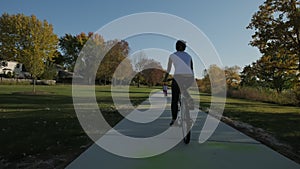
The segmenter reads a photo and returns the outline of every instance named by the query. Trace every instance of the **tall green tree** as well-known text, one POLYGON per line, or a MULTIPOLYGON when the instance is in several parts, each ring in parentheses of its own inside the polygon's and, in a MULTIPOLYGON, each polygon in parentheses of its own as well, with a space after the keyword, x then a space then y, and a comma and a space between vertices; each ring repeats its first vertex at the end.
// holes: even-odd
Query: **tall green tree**
POLYGON ((106 49, 104 40, 102 36, 98 34, 89 33, 88 38, 89 36, 89 38, 84 45, 85 46, 81 49, 75 59, 73 65, 76 61, 76 70, 74 70, 74 73, 82 77, 86 83, 91 84, 95 79, 95 78, 94 74, 97 72, 100 60, 103 60, 105 54, 108 49, 106 49), (77 58, 78 57, 80 57, 80 59, 77 58))
POLYGON ((33 90, 35 91, 35 80, 44 72, 45 66, 45 61, 51 61, 57 49, 58 40, 57 36, 53 32, 53 26, 46 21, 47 20, 42 21, 38 20, 36 16, 32 15, 30 16, 26 16, 23 14, 10 15, 5 12, 0 18, 0 54, 1 58, 8 60, 13 60, 18 61, 22 63, 26 66, 27 70, 32 76, 34 80, 33 90))
POLYGON ((56 52, 54 54, 54 58, 51 60, 53 60, 53 64, 54 62, 55 64, 63 66, 65 62, 65 60, 62 55, 60 51, 56 50, 56 52))
POLYGON ((59 38, 59 45, 62 52, 62 56, 64 63, 64 65, 68 71, 73 71, 78 56, 85 44, 92 35, 93 37, 93 33, 85 34, 86 33, 81 33, 77 35, 66 34, 62 37, 59 38))
POLYGON ((257 76, 258 72, 257 67, 255 62, 251 64, 244 67, 243 71, 241 73, 240 78, 241 76, 241 81, 240 85, 242 86, 246 86, 257 87, 260 85, 258 81, 258 77, 257 76))
MULTIPOLYGON (((120 40, 112 40, 105 43, 105 45, 106 50, 104 50, 105 54, 98 69, 96 76, 98 80, 102 81, 106 84, 107 82, 111 82, 112 80, 113 75, 120 63, 128 56, 129 52, 129 43, 123 40, 119 41, 120 40)), ((130 72, 134 71, 132 69, 131 63, 129 69, 124 69, 124 71, 128 71, 130 72)))
POLYGON ((255 30, 255 32, 252 36, 252 41, 249 43, 253 46, 257 47, 263 55, 269 56, 273 56, 278 54, 278 49, 283 50, 293 61, 295 56, 297 65, 300 72, 300 7, 300 0, 266 0, 259 8, 259 10, 254 14, 250 23, 247 28, 250 29, 255 30))
POLYGON ((265 55, 251 65, 245 67, 241 75, 242 79, 242 86, 258 86, 266 88, 270 88, 275 90, 279 93, 286 89, 292 88, 296 86, 299 76, 297 72, 297 67, 295 57, 291 57, 287 54, 284 53, 284 50, 280 50, 276 55, 269 56, 271 55, 265 55))
POLYGON ((297 66, 295 66, 295 60, 291 60, 291 59, 292 58, 279 52, 278 54, 274 56, 270 56, 266 55, 261 58, 261 59, 257 61, 257 68, 259 71, 258 75, 258 79, 267 87, 275 90, 279 93, 280 93, 284 90, 293 88, 297 82, 297 70, 296 72, 297 66))
POLYGON ((40 77, 41 79, 52 80, 57 76, 57 68, 55 64, 56 63, 50 62, 52 61, 47 61, 45 64, 45 70, 41 75, 40 77))

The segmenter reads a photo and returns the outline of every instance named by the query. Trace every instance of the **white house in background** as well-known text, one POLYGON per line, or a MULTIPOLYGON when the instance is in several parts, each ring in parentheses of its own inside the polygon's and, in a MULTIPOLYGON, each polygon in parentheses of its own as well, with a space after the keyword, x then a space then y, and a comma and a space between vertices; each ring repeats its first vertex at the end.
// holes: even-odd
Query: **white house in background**
POLYGON ((13 75, 18 78, 29 78, 30 76, 30 74, 29 73, 25 71, 25 68, 23 64, 15 61, 7 61, 3 60, 1 61, 0 62, 0 74, 5 74, 5 75, 9 74, 13 75))

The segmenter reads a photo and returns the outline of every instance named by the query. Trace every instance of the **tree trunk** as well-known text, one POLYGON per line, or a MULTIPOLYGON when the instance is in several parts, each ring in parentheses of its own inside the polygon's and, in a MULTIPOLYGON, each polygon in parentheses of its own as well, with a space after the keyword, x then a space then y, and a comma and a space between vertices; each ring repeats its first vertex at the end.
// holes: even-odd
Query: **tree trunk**
POLYGON ((137 75, 137 86, 139 89, 140 85, 140 77, 141 76, 137 75))
POLYGON ((298 70, 300 73, 300 54, 297 55, 299 55, 298 58, 298 70))
POLYGON ((33 93, 36 93, 36 78, 33 78, 33 93))

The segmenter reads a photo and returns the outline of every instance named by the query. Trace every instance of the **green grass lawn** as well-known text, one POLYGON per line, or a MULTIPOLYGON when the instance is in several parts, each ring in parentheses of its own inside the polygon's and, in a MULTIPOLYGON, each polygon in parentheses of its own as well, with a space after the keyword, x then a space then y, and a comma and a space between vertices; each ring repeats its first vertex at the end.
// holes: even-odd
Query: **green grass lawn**
MULTIPOLYGON (((82 129, 78 121, 74 110, 72 96, 72 89, 70 85, 42 86, 37 86, 37 90, 41 93, 37 95, 25 94, 32 90, 32 86, 27 85, 0 85, 0 161, 3 159, 8 162, 15 162, 30 157, 35 158, 50 159, 56 156, 62 156, 68 160, 73 159, 87 148, 92 142, 82 129)), ((300 120, 300 107, 280 106, 273 104, 237 99, 229 99, 228 97, 226 104, 224 115, 236 120, 245 122, 257 127, 262 128, 272 133, 281 141, 287 143, 293 147, 295 152, 300 155, 300 128, 299 124, 300 120)), ((97 100, 104 116, 112 126, 123 118, 117 111, 113 109, 112 100, 109 86, 97 86, 96 89, 97 100)), ((154 89, 130 87, 130 97, 133 105, 137 105, 149 97, 149 93, 154 89)), ((201 107, 210 106, 210 96, 205 94, 201 94, 201 107)))
POLYGON ((0 87, 0 139, 0 156, 9 162, 15 162, 31 156, 38 158, 48 158, 51 156, 66 154, 71 155, 80 150, 80 146, 87 145, 90 141, 81 128, 74 112, 71 94, 71 86, 37 86, 38 91, 48 92, 40 95, 28 95, 22 92, 30 92, 33 88, 30 86, 17 86, 4 85, 0 87))
MULTIPOLYGON (((50 158, 63 155, 66 160, 70 160, 86 149, 92 142, 90 138, 83 131, 76 116, 73 105, 71 85, 41 86, 37 86, 36 90, 40 93, 36 95, 31 95, 32 86, 26 85, 0 85, 0 160, 3 159, 7 162, 15 162, 28 157, 37 158, 50 158)), ((102 113, 109 123, 113 126, 123 118, 118 112, 108 107, 113 107, 109 86, 97 86, 95 90, 100 109, 104 110, 102 113)), ((130 93, 131 100, 135 106, 147 98, 152 89, 146 88, 131 88, 130 93)))
MULTIPOLYGON (((224 115, 234 120, 244 122, 249 124, 255 127, 261 128, 269 132, 274 136, 281 142, 289 145, 293 147, 293 152, 300 156, 300 107, 282 106, 274 104, 260 102, 256 101, 241 99, 237 99, 227 98, 224 112, 223 116, 224 115)), ((200 105, 203 107, 209 107, 210 103, 210 95, 205 94, 201 94, 201 100, 200 105)))

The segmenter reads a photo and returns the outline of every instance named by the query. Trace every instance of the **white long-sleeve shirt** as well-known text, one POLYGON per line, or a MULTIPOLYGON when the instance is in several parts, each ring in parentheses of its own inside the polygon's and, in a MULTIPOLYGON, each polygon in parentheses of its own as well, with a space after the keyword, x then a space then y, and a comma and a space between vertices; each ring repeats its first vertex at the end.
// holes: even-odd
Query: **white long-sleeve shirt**
POLYGON ((187 53, 183 51, 177 51, 170 55, 169 59, 171 60, 174 66, 175 70, 174 75, 194 75, 194 73, 192 69, 191 70, 192 64, 192 57, 187 53))

